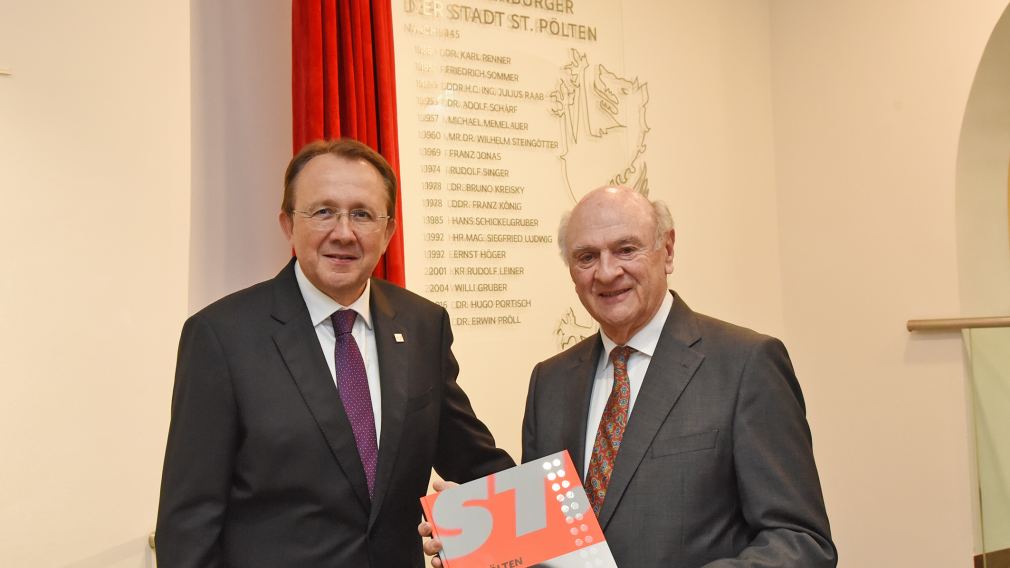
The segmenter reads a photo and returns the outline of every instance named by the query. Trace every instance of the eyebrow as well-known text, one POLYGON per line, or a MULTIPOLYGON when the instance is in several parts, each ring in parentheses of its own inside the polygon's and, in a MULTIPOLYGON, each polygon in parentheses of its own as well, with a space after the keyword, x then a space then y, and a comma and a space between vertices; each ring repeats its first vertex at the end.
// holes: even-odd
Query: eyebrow
MULTIPOLYGON (((327 198, 308 204, 305 208, 312 210, 322 207, 326 207, 340 209, 339 205, 332 199, 327 198)), ((348 211, 359 209, 371 210, 368 206, 357 201, 356 203, 345 209, 348 211)))
POLYGON ((634 245, 644 245, 644 243, 636 237, 631 236, 627 237, 624 237, 618 240, 613 244, 607 246, 618 247, 629 244, 634 245))
MULTIPOLYGON (((605 248, 607 249, 620 247, 626 245, 644 246, 644 243, 636 237, 632 236, 627 236, 618 239, 613 242, 605 244, 605 248)), ((573 256, 584 252, 595 252, 601 250, 599 247, 587 245, 579 245, 572 248, 571 253, 573 256)))

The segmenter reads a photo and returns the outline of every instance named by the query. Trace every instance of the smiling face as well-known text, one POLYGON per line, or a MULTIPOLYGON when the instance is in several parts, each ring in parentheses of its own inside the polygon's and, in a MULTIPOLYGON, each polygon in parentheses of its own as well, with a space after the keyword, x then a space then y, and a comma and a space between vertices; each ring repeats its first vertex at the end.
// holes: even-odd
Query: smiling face
MULTIPOLYGON (((363 232, 355 228, 344 215, 330 231, 315 229, 307 218, 297 213, 289 214, 282 211, 279 216, 280 224, 294 251, 302 270, 313 285, 342 305, 349 305, 361 295, 367 281, 385 250, 395 229, 394 219, 388 219, 382 228, 372 233, 363 232)), ((294 181, 293 209, 297 211, 314 211, 321 207, 329 207, 342 211, 365 208, 378 216, 385 215, 389 204, 388 194, 378 170, 363 159, 347 159, 328 154, 323 154, 311 159, 298 174, 294 181)))
POLYGON ((631 189, 607 187, 592 191, 573 209, 565 232, 566 261, 580 301, 609 337, 619 344, 624 344, 651 320, 668 292, 666 276, 672 272, 673 262, 674 232, 670 230, 657 241, 656 236, 657 221, 652 206, 645 197, 631 189))

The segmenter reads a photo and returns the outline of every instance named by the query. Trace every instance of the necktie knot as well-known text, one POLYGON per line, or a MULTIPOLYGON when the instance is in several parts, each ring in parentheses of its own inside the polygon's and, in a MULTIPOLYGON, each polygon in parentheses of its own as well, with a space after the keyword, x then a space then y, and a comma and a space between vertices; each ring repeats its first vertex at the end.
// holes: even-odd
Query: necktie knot
POLYGON ((350 334, 357 316, 357 312, 350 309, 346 309, 344 310, 340 310, 334 313, 331 318, 336 335, 350 334))
POLYGON ((610 355, 611 360, 616 367, 619 365, 626 367, 626 366, 631 354, 635 349, 626 345, 614 347, 610 355))

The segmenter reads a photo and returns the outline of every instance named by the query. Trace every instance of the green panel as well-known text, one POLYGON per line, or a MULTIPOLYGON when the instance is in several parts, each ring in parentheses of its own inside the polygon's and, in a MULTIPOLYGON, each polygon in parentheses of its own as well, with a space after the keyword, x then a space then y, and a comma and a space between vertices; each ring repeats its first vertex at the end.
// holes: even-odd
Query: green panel
POLYGON ((984 552, 992 552, 1010 548, 1010 329, 975 329, 968 332, 974 402, 975 432, 979 482, 981 523, 984 552))

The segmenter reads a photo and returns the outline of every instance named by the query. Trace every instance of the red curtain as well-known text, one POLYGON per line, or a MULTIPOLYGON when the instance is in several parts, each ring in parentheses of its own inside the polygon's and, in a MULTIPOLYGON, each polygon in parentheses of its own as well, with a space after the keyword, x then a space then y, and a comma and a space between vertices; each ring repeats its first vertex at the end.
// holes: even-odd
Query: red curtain
MULTIPOLYGON (((295 153, 305 144, 318 139, 353 138, 367 144, 384 156, 399 176, 391 3, 387 0, 292 0, 292 60, 293 146, 295 153)), ((398 188, 396 210, 397 230, 385 254, 373 274, 401 286, 405 285, 400 188, 398 188)))

